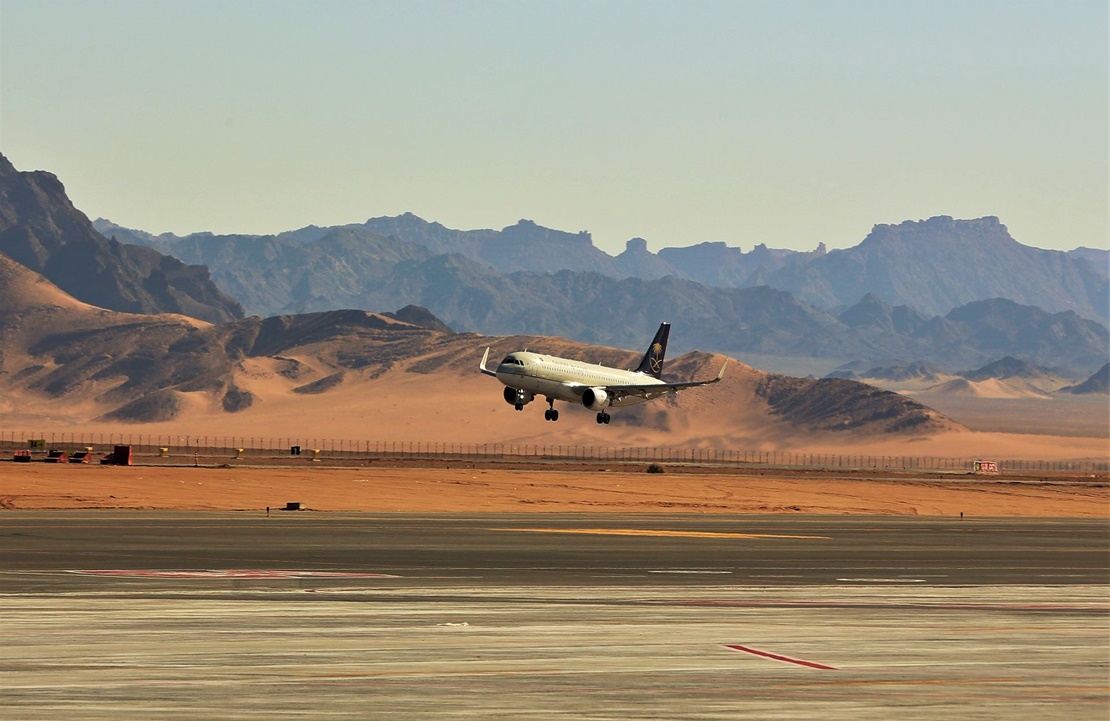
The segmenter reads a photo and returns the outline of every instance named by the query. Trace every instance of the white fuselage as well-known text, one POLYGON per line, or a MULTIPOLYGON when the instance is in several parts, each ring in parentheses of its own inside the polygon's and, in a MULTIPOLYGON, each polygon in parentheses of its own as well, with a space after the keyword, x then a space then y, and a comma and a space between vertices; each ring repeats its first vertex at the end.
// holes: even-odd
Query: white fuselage
MULTIPOLYGON (((665 385, 663 381, 644 373, 524 351, 510 353, 497 367, 496 376, 504 385, 540 396, 577 403, 581 402, 583 388, 629 385, 665 385)), ((626 406, 643 402, 649 398, 630 395, 619 399, 613 399, 609 405, 626 406)))

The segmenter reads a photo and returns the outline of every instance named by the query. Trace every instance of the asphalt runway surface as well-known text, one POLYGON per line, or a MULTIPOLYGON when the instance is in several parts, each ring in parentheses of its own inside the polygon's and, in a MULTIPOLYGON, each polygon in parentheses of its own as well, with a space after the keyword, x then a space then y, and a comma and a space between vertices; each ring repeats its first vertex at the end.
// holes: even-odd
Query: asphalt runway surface
POLYGON ((1110 713, 1110 534, 1106 520, 646 515, 444 515, 316 513, 21 512, 0 512, 1 719, 297 719, 301 718, 480 719, 950 719, 1106 719, 1110 713))

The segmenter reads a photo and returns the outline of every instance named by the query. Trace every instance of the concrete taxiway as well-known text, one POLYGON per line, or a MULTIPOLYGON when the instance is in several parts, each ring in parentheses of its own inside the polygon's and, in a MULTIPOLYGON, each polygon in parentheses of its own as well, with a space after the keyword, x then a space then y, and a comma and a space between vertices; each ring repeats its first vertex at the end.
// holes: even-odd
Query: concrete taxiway
POLYGON ((18 512, 0 514, 0 607, 6 625, 0 649, 1 719, 326 718, 840 719, 1044 718, 1105 719, 1110 709, 1110 531, 1105 521, 843 517, 535 515, 445 516, 291 513, 18 512))

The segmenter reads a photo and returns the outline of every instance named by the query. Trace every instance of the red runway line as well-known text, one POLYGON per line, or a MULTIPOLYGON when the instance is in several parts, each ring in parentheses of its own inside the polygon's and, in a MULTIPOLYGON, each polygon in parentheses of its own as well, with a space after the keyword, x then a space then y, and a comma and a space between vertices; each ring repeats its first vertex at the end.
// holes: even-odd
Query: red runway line
POLYGON ((789 657, 764 651, 741 645, 725 645, 725 647, 734 650, 745 652, 750 654, 784 662, 821 670, 839 670, 834 667, 814 662, 789 657))
POLYGON ((97 569, 95 570, 68 570, 64 572, 81 575, 133 578, 186 579, 244 579, 257 580, 261 579, 346 578, 397 578, 389 574, 350 572, 339 572, 300 570, 263 570, 241 569, 203 570, 97 569))

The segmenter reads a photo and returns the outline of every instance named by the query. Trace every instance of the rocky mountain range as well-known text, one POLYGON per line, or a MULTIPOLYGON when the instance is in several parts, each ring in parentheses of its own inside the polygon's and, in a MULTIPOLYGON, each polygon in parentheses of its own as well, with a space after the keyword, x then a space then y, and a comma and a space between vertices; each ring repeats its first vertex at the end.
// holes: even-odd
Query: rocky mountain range
POLYGON ((1079 384, 1063 389, 1075 395, 1085 395, 1106 394, 1110 393, 1110 363, 1107 363, 1083 382, 1079 384))
POLYGON ((967 379, 974 381, 981 381, 991 379, 1005 380, 1015 378, 1032 380, 1052 378, 1054 374, 1050 369, 1034 365, 1010 356, 1006 356, 977 369, 965 371, 957 374, 967 379))
POLYGON ((57 177, 47 172, 20 172, 0 154, 0 253, 43 275, 76 298, 104 308, 137 313, 179 313, 214 322, 226 321, 244 316, 241 306, 212 282, 206 267, 186 265, 179 260, 144 247, 123 244, 106 238, 94 229, 87 217, 74 207, 57 177))
POLYGON ((832 251, 802 267, 795 266, 788 273, 778 273, 770 284, 792 292, 805 302, 820 307, 838 307, 856 302, 862 292, 871 293, 894 306, 905 305, 930 315, 946 313, 956 307, 981 300, 1004 298, 1054 313, 1071 310, 1083 317, 1106 321, 1110 308, 1110 291, 1107 287, 1105 254, 1100 265, 1095 253, 1077 254, 1033 248, 1017 243, 995 216, 963 221, 944 216, 917 222, 907 221, 897 225, 877 225, 857 247, 832 251))
MULTIPOLYGON (((354 309, 378 313, 404 306, 422 307, 453 329, 499 335, 551 335, 599 345, 636 348, 663 318, 675 322, 674 353, 695 348, 738 355, 802 356, 894 365, 920 360, 954 372, 1010 355, 1032 363, 1071 367, 1077 380, 1107 361, 1107 328, 1073 310, 1052 312, 1006 299, 975 300, 935 316, 908 305, 892 305, 874 292, 835 312, 808 304, 793 293, 768 286, 723 287, 681 277, 698 273, 700 256, 723 278, 733 266, 765 278, 819 266, 840 251, 803 253, 758 248, 745 255, 717 243, 651 254, 638 238, 616 259, 595 248, 588 233, 561 233, 524 221, 501 231, 453 231, 410 215, 372 219, 365 224, 324 228, 310 227, 274 236, 154 236, 97 220, 96 226, 113 236, 106 239, 66 197, 61 183, 47 172, 19 173, 5 160, 0 169, 0 252, 52 280, 77 299, 105 308, 137 313, 177 313, 219 324, 242 316, 236 297, 250 312, 269 317, 354 309), (636 278, 631 271, 655 275, 669 267, 678 269, 661 277, 636 278), (177 259, 158 253, 157 246, 173 252, 177 259), (582 268, 607 267, 612 275, 582 268), (549 270, 520 270, 529 263, 549 270)), ((1001 244, 1017 257, 1033 249, 996 237, 1005 229, 992 219, 961 221, 937 219, 874 232, 861 247, 872 260, 859 264, 875 276, 878 259, 907 243, 925 245, 925 226, 938 226, 951 244, 958 237, 970 243, 1001 244)), ((1043 251, 1058 266, 1085 278, 1098 273, 1074 269, 1097 263, 1099 252, 1081 249, 1069 254, 1043 251)))
POLYGON ((1099 370, 1077 383, 1074 378, 1054 367, 1038 366, 1016 358, 1007 356, 973 369, 950 373, 919 363, 900 366, 838 369, 830 377, 857 380, 877 387, 902 393, 965 423, 972 429, 1002 428, 1011 433, 1036 433, 1050 426, 1062 435, 1096 437, 1105 440, 1110 432, 1106 401, 1110 364, 1104 364, 1099 370))
MULTIPOLYGON (((231 279, 224 279, 224 264, 234 265, 254 254, 245 246, 255 243, 268 253, 287 252, 289 267, 301 261, 303 252, 321 255, 337 252, 333 234, 381 249, 392 245, 395 254, 408 243, 425 249, 432 255, 459 255, 502 274, 521 272, 550 274, 565 270, 595 273, 611 278, 653 280, 670 276, 720 288, 743 288, 765 285, 790 292, 804 302, 823 311, 839 312, 869 293, 894 306, 906 305, 925 315, 939 315, 970 302, 999 297, 1054 312, 1075 311, 1079 316, 1106 322, 1110 313, 1110 251, 1082 247, 1068 252, 1037 249, 1018 243, 995 216, 963 221, 944 216, 892 225, 877 225, 857 247, 827 252, 823 243, 808 253, 757 246, 748 253, 716 241, 651 253, 642 238, 629 240, 623 253, 613 257, 595 247, 589 233, 551 230, 526 219, 501 230, 453 230, 410 214, 370 219, 366 223, 322 228, 312 226, 274 236, 153 235, 120 227, 102 219, 95 222, 99 230, 124 241, 149 245, 190 263, 209 265, 222 287, 231 291, 231 279), (233 258, 221 244, 241 249, 233 258)), ((288 310, 237 294, 250 311, 264 314, 288 310)))
MULTIPOLYGON (((408 304, 425 307, 456 330, 501 334, 544 334, 621 347, 635 347, 663 319, 682 319, 674 341, 679 350, 698 348, 721 352, 864 360, 873 364, 926 361, 953 371, 1011 354, 1038 363, 1072 364, 1082 374, 1105 362, 1108 343, 1107 328, 1072 311, 1053 313, 1007 300, 974 301, 941 316, 928 316, 909 306, 892 306, 871 293, 837 314, 814 308, 790 293, 768 287, 724 288, 670 276, 649 280, 634 277, 616 278, 594 272, 563 270, 552 273, 521 271, 504 273, 460 253, 440 254, 424 245, 402 241, 357 228, 329 229, 317 238, 218 236, 198 235, 175 241, 173 250, 190 263, 211 262, 217 283, 262 315, 319 312, 345 307, 377 311, 408 304)), ((557 241, 564 244, 585 243, 568 237, 557 241)))
POLYGON ((1030 381, 1041 386, 1045 390, 1059 390, 1066 384, 1057 370, 1040 366, 1010 356, 1006 356, 978 368, 949 374, 927 364, 919 363, 855 370, 848 368, 839 369, 829 374, 829 378, 859 379, 868 382, 879 382, 894 385, 908 385, 925 386, 938 383, 953 376, 975 382, 994 380, 1013 380, 1030 381))

